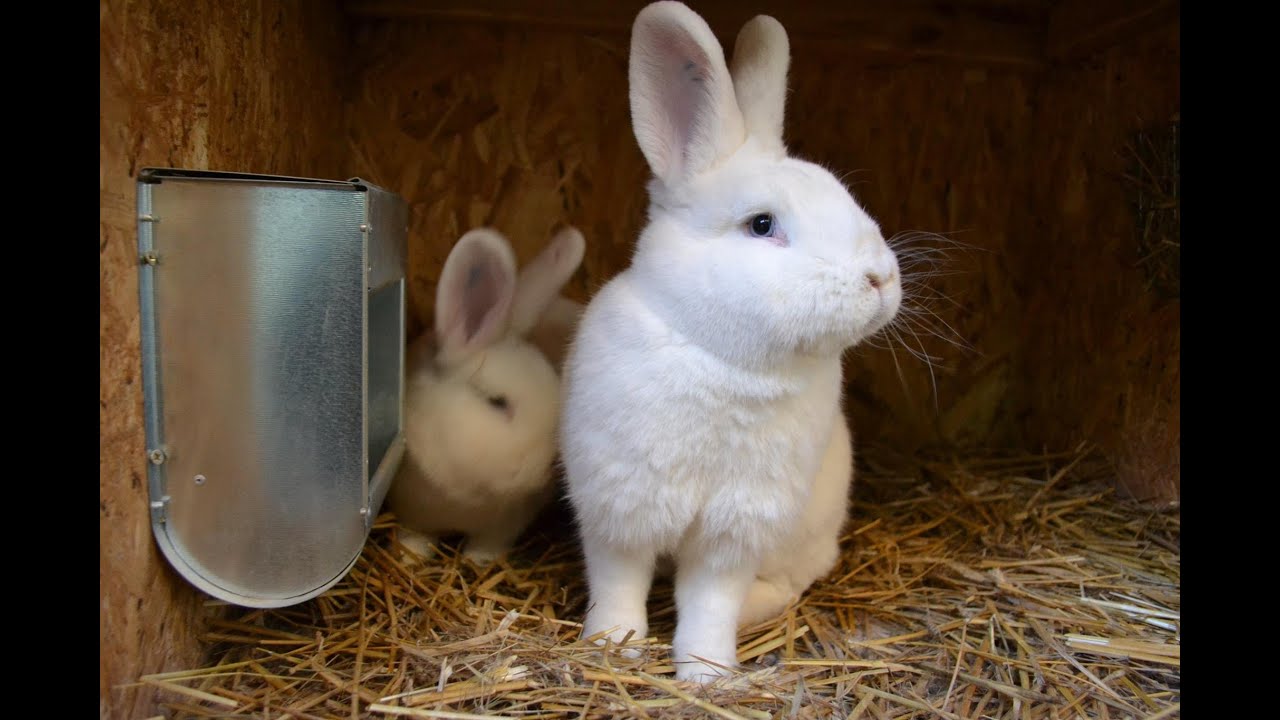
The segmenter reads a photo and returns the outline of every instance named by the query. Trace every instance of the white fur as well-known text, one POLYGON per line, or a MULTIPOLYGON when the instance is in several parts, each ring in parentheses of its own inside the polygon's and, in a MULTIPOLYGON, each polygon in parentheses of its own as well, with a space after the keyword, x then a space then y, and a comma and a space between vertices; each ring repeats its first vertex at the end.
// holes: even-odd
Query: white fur
POLYGON ((612 639, 647 633, 646 596, 659 558, 674 558, 678 620, 673 649, 678 678, 704 681, 736 666, 736 628, 780 612, 834 563, 852 475, 851 440, 841 409, 841 353, 890 322, 901 300, 897 263, 874 222, 833 175, 819 166, 786 156, 781 136, 788 48, 780 24, 757 18, 745 26, 731 79, 721 49, 703 20, 679 2, 658 2, 640 11, 633 28, 630 79, 635 135, 652 168, 649 221, 639 237, 632 264, 591 298, 566 361, 561 422, 561 454, 583 543, 590 600, 583 635, 611 630, 612 639), (747 232, 751 217, 771 212, 780 231, 768 239, 747 232))
POLYGON ((537 330, 545 347, 565 346, 574 318, 562 309, 554 314, 551 328, 533 327, 548 308, 561 306, 556 294, 581 261, 583 238, 575 228, 563 230, 516 280, 514 256, 505 238, 490 229, 471 230, 458 241, 445 264, 438 287, 435 332, 416 339, 406 350, 405 423, 406 455, 388 493, 387 504, 407 531, 400 542, 414 554, 428 555, 434 535, 459 531, 467 536, 465 555, 478 562, 489 561, 505 553, 555 493, 552 472, 560 395, 556 367, 523 334, 537 330), (507 409, 492 406, 488 398, 501 397, 506 399, 507 409))
POLYGON ((731 71, 735 94, 748 131, 762 143, 777 142, 768 148, 773 154, 782 155, 786 152, 782 144, 786 90, 785 84, 789 62, 789 43, 784 28, 777 20, 769 16, 760 15, 747 22, 736 39, 731 71))

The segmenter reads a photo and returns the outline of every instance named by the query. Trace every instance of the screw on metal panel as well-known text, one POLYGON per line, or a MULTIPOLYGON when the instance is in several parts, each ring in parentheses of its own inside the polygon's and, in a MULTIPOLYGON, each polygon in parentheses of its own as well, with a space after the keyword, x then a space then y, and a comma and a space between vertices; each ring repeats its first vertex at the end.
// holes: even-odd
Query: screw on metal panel
POLYGON ((367 516, 369 513, 369 508, 367 507, 364 507, 360 508, 360 515, 363 516, 367 516))
POLYGON ((198 474, 194 476, 194 481, 196 485, 203 485, 206 481, 207 477, 202 474, 198 474))
POLYGON ((147 265, 154 266, 158 263, 158 257, 152 252, 147 252, 140 257, 140 262, 147 265))
POLYGON ((363 223, 359 225, 359 228, 361 232, 369 232, 370 228, 371 227, 367 224, 363 223))
POLYGON ((159 219, 152 215, 148 214, 143 214, 138 217, 141 222, 149 222, 154 223, 159 222, 159 219))
POLYGON ((159 465, 166 461, 166 453, 160 449, 154 449, 148 452, 148 459, 155 465, 159 465))
POLYGON ((151 508, 157 510, 161 509, 165 506, 163 501, 153 501, 149 504, 151 508))

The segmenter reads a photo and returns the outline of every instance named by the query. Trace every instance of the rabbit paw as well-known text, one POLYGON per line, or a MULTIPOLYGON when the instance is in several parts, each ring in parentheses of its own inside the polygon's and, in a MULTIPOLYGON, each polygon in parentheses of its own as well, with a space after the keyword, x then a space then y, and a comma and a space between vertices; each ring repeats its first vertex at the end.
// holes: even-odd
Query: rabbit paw
POLYGON ((491 564, 503 556, 506 552, 506 548, 500 548, 492 546, 482 545, 478 545, 469 541, 463 552, 463 556, 477 565, 483 566, 491 564))
POLYGON ((733 675, 733 670, 729 667, 696 660, 675 662, 676 670, 676 680, 687 681, 702 684, 710 683, 722 677, 733 675))
POLYGON ((435 552, 435 544, 433 538, 418 532, 402 528, 398 540, 404 552, 402 554, 406 565, 416 565, 434 556, 435 552))

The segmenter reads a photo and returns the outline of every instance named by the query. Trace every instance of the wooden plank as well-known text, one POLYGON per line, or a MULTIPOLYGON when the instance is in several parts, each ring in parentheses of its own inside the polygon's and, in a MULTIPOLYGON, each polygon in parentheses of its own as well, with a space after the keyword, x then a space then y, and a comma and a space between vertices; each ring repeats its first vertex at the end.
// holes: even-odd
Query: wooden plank
POLYGON ((132 720, 154 716, 172 696, 151 685, 138 685, 139 675, 198 666, 204 650, 199 640, 202 595, 170 568, 153 541, 149 515, 139 333, 136 174, 145 165, 232 170, 326 178, 348 178, 348 148, 343 142, 343 99, 336 84, 345 37, 335 4, 205 0, 176 3, 165 0, 110 1, 101 3, 100 30, 100 717, 104 720, 132 720))
POLYGON ((1138 34, 1179 22, 1180 0, 1064 0, 1053 8, 1049 15, 1046 43, 1046 56, 1053 61, 1070 61, 1080 59, 1103 51, 1138 34))
MULTIPOLYGON (((782 22, 792 37, 814 45, 837 46, 848 51, 916 58, 944 58, 984 64, 1036 67, 1041 63, 1047 8, 1042 1, 1022 2, 937 3, 924 0, 865 0, 861 2, 794 2, 781 4, 755 0, 708 0, 697 4, 697 9, 720 38, 722 44, 729 49, 740 25, 757 13, 769 13, 782 22)), ((535 4, 521 0, 346 0, 343 7, 349 15, 366 18, 515 23, 541 28, 608 33, 628 33, 635 15, 649 0, 618 0, 614 2, 582 3, 575 0, 546 0, 535 4)))

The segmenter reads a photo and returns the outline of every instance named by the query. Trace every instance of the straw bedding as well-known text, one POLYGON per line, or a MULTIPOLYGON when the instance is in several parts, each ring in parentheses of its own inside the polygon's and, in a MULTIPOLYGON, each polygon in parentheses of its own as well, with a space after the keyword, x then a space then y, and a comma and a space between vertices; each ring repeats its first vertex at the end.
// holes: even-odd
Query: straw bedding
POLYGON ((174 718, 695 718, 1147 718, 1177 718, 1180 712, 1179 508, 1136 504, 1113 495, 1107 466, 1087 451, 1041 456, 939 457, 907 460, 868 450, 862 457, 839 566, 783 616, 740 633, 742 673, 705 688, 674 681, 668 653, 675 612, 669 582, 656 582, 650 604, 653 638, 630 641, 644 649, 638 660, 603 654, 578 638, 586 594, 579 555, 564 506, 554 507, 511 557, 490 567, 475 567, 444 542, 437 556, 417 566, 402 555, 391 515, 380 518, 355 569, 331 591, 308 603, 276 610, 249 610, 207 602, 207 666, 143 677, 174 718))

